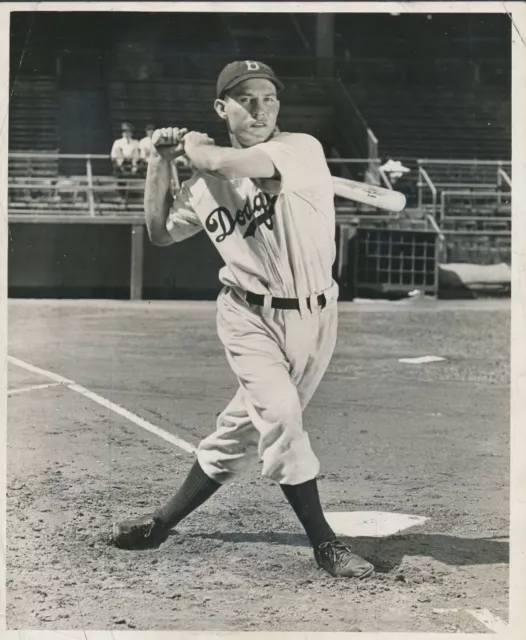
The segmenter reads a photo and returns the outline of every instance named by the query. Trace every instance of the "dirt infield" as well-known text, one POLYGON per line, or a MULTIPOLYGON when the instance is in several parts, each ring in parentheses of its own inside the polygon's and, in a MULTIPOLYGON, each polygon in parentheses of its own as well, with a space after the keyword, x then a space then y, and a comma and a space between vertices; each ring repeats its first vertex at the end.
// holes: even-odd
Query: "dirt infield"
MULTIPOLYGON (((509 495, 509 301, 437 302, 427 301, 341 304, 339 339, 334 360, 304 419, 323 468, 319 488, 326 511, 403 513, 429 518, 422 524, 388 536, 362 535, 351 541, 355 550, 377 564, 376 576, 362 582, 334 580, 316 569, 307 541, 277 486, 259 477, 259 468, 218 492, 208 503, 187 519, 160 549, 137 552, 120 551, 108 543, 112 519, 149 510, 177 488, 193 461, 192 455, 78 391, 38 373, 10 363, 8 386, 13 393, 8 400, 7 624, 9 629, 160 629, 324 631, 484 632, 507 618, 509 495), (440 355, 445 361, 419 365, 401 364, 399 358, 440 355)), ((12 301, 9 306, 9 355, 73 381, 193 446, 214 427, 214 418, 236 389, 215 332, 213 303, 164 303, 12 301)))

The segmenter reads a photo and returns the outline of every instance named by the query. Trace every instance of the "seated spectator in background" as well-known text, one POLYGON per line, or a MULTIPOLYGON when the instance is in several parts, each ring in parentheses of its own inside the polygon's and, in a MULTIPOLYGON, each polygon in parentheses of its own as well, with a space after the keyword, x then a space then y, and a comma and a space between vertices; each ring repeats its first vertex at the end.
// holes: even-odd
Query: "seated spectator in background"
POLYGON ((118 180, 118 187, 119 197, 126 205, 130 195, 125 178, 137 176, 139 166, 140 154, 139 141, 133 137, 133 129, 130 123, 124 122, 121 126, 122 137, 116 140, 113 144, 111 152, 111 157, 114 173, 118 180))
POLYGON ((55 198, 60 201, 74 201, 77 199, 78 191, 78 185, 69 175, 65 174, 57 179, 55 186, 55 198))
POLYGON ((410 169, 404 166, 400 161, 396 161, 392 159, 387 156, 386 161, 381 167, 381 168, 386 175, 388 179, 393 187, 403 175, 410 172, 410 169))
POLYGON ((411 169, 403 165, 401 161, 396 161, 387 156, 384 163, 381 168, 392 187, 406 196, 407 206, 412 207, 417 205, 418 198, 417 185, 416 180, 400 180, 412 171, 411 169))
POLYGON ((140 155, 139 162, 139 170, 141 175, 145 175, 150 156, 152 152, 152 138, 155 128, 153 124, 147 124, 145 131, 146 135, 140 140, 139 145, 139 151, 140 155))
POLYGON ((137 173, 140 151, 139 142, 133 138, 133 128, 129 123, 125 122, 121 126, 122 137, 116 140, 113 144, 111 152, 111 158, 115 175, 120 176, 132 175, 137 173))

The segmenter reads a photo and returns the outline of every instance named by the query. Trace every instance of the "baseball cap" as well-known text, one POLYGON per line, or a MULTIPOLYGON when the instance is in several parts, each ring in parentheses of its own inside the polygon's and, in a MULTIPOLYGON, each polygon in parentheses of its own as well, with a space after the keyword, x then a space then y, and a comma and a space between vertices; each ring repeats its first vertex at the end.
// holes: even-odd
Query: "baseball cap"
POLYGON ((243 61, 235 61, 227 64, 221 72, 218 78, 216 88, 216 94, 218 98, 221 98, 225 92, 245 80, 251 78, 262 78, 267 79, 274 83, 278 91, 283 90, 284 86, 271 68, 267 65, 261 62, 249 60, 243 61))

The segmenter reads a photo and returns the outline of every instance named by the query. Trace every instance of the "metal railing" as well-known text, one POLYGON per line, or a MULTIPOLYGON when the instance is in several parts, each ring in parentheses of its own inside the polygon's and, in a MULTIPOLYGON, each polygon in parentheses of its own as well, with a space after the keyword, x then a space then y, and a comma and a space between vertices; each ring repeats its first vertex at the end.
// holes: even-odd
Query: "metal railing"
POLYGON ((432 197, 432 210, 435 218, 437 214, 437 193, 445 190, 452 193, 456 190, 473 192, 480 191, 487 191, 494 188, 500 203, 512 187, 512 183, 509 173, 511 169, 511 161, 497 160, 451 160, 439 159, 429 160, 419 159, 417 163, 418 167, 418 204, 422 209, 426 204, 426 189, 430 190, 432 197), (439 168, 450 169, 449 174, 440 175, 437 170, 432 178, 429 172, 434 168, 439 168), (480 179, 480 170, 477 174, 479 167, 487 172, 485 176, 486 180, 480 179), (462 169, 469 171, 471 175, 465 172, 462 177, 462 169), (454 171, 460 172, 454 175, 454 171))
MULTIPOLYGON (((474 261, 482 264, 491 263, 497 260, 508 262, 511 257, 511 211, 500 212, 502 194, 496 191, 468 190, 443 190, 440 195, 440 202, 441 230, 445 240, 442 244, 444 261, 474 261), (451 210, 448 205, 455 198, 460 198, 461 202, 457 206, 456 210, 451 210), (488 202, 497 207, 487 208, 488 202)), ((511 202, 511 193, 504 194, 511 202)))
POLYGON ((438 188, 442 186, 449 188, 457 185, 462 188, 467 186, 473 189, 482 189, 491 186, 502 187, 504 182, 511 189, 511 160, 480 160, 458 159, 453 160, 441 159, 418 159, 417 163, 419 167, 425 168, 438 188), (456 178, 452 181, 442 179, 449 176, 454 172, 456 178), (481 172, 489 181, 480 178, 481 172), (445 169, 450 171, 444 173, 445 169))
MULTIPOLYGON (((443 190, 440 194, 440 220, 442 223, 448 220, 454 220, 460 216, 455 215, 451 216, 448 211, 448 200, 455 198, 462 198, 464 208, 465 206, 465 201, 469 200, 473 203, 480 200, 493 201, 497 207, 501 205, 501 196, 498 192, 492 191, 448 190, 443 190)), ((508 221, 511 222, 511 209, 508 215, 492 216, 478 214, 462 215, 460 218, 464 219, 479 220, 483 221, 485 219, 498 220, 504 222, 508 221)), ((511 204, 511 192, 506 195, 510 202, 506 204, 511 204)))
MULTIPOLYGON (((144 179, 137 177, 118 185, 119 178, 111 176, 111 162, 108 155, 92 155, 45 153, 10 153, 9 161, 31 160, 37 164, 58 160, 62 163, 78 163, 85 168, 84 174, 72 176, 66 183, 65 188, 60 186, 62 176, 30 177, 14 177, 11 170, 8 181, 8 210, 10 223, 59 223, 118 224, 130 226, 130 299, 141 299, 143 284, 144 237, 145 229, 142 203, 130 203, 127 208, 110 203, 109 209, 102 210, 98 201, 104 193, 126 190, 136 193, 144 191, 144 179), (93 167, 98 163, 102 163, 101 176, 93 167), (16 198, 17 192, 21 192, 24 197, 16 198)), ((361 212, 366 214, 367 220, 384 219, 392 214, 373 210, 363 211, 360 204, 355 207, 341 207, 338 222, 341 232, 341 243, 359 222, 361 212)), ((378 158, 332 158, 327 160, 331 164, 368 164, 376 166, 385 185, 390 184, 385 173, 380 170, 378 158)), ((173 185, 177 185, 179 178, 176 171, 173 177, 173 185)), ((339 260, 343 260, 348 252, 342 250, 339 260)), ((343 262, 338 268, 344 269, 343 262)))
MULTIPOLYGON (((110 156, 103 154, 68 154, 36 152, 11 152, 9 156, 10 165, 8 187, 9 216, 11 220, 41 222, 60 221, 77 222, 89 218, 93 222, 101 222, 110 219, 137 221, 143 213, 142 197, 145 181, 142 176, 113 176, 110 156), (33 176, 26 177, 28 172, 44 167, 48 163, 60 168, 57 175, 33 176), (18 177, 13 175, 16 171, 16 161, 31 161, 32 164, 18 167, 18 171, 27 174, 18 177), (77 169, 84 167, 83 173, 66 170, 73 163, 77 169)), ((363 181, 394 189, 388 177, 380 165, 380 159, 372 157, 359 158, 327 158, 328 165, 346 167, 367 167, 371 169, 363 181)), ((178 188, 181 180, 191 176, 188 168, 173 169, 172 182, 173 188, 178 188)), ((375 209, 356 203, 355 213, 372 213, 375 209)), ((376 211, 377 217, 394 217, 390 212, 376 211)), ((350 207, 339 207, 343 216, 350 211, 350 207)), ((356 179, 362 179, 351 169, 349 173, 356 179)))
MULTIPOLYGON (((24 216, 29 222, 34 216, 43 221, 45 215, 48 222, 54 217, 59 216, 61 220, 69 216, 76 219, 80 216, 94 219, 122 214, 136 220, 138 212, 142 212, 142 198, 134 197, 144 192, 144 178, 134 174, 118 176, 114 175, 110 156, 103 154, 71 154, 24 152, 13 152, 8 155, 10 163, 8 175, 8 202, 10 218, 24 216), (68 162, 77 165, 81 161, 84 168, 84 174, 61 170, 54 176, 14 176, 17 160, 32 160, 35 168, 44 167, 47 162, 57 161, 67 169, 68 162), (113 200, 103 203, 104 196, 114 196, 113 200), (98 164, 100 171, 94 171, 94 163, 98 164)), ((179 171, 174 164, 172 170, 172 183, 175 188, 179 187, 179 171)), ((18 169, 23 172, 27 170, 25 166, 18 169)))
POLYGON ((499 167, 498 172, 498 186, 501 187, 502 185, 502 179, 508 185, 510 189, 512 188, 512 184, 511 179, 505 170, 501 167, 499 167))
POLYGON ((445 241, 445 236, 442 230, 438 224, 434 216, 430 213, 426 214, 425 218, 429 225, 436 233, 440 241, 443 242, 445 241))
POLYGON ((417 184, 418 194, 418 207, 423 210, 424 204, 424 186, 428 187, 431 193, 432 201, 432 212, 433 217, 436 217, 437 203, 437 189, 426 170, 419 164, 418 167, 418 180, 417 184))
MULTIPOLYGON (((144 179, 136 176, 124 176, 118 177, 113 175, 110 157, 104 154, 73 154, 14 152, 9 154, 10 169, 8 183, 9 217, 35 217, 41 220, 56 216, 62 220, 68 216, 76 219, 87 216, 95 220, 111 216, 120 216, 135 220, 143 212, 142 197, 137 197, 144 191, 144 179), (63 170, 69 161, 85 169, 83 175, 73 175, 69 172, 61 171, 62 175, 51 177, 16 177, 12 175, 17 160, 28 160, 34 163, 34 168, 45 167, 46 162, 62 165, 63 170)), ((445 189, 440 192, 423 165, 424 160, 418 163, 418 204, 424 219, 429 215, 439 224, 446 218, 446 201, 453 196, 486 197, 495 198, 496 204, 501 205, 504 198, 509 196, 511 192, 496 188, 500 185, 511 189, 511 180, 506 170, 510 163, 503 161, 455 161, 449 164, 475 165, 480 164, 497 167, 495 191, 485 189, 465 190, 460 183, 457 189, 445 189), (425 202, 426 190, 431 194, 431 204, 425 202), (440 193, 440 207, 438 202, 440 193)), ((379 158, 370 156, 359 158, 327 158, 329 166, 367 167, 369 171, 362 180, 393 189, 391 182, 383 169, 379 158)), ((185 179, 191 174, 189 170, 182 168, 173 172, 173 185, 177 188, 180 178, 185 179)), ((372 213, 373 208, 357 205, 355 209, 356 213, 372 213)), ((377 216, 394 217, 388 212, 376 212, 377 216)), ((449 161, 437 160, 434 164, 445 164, 449 161)), ((23 173, 28 168, 24 166, 19 168, 23 173)), ((342 214, 350 207, 341 207, 342 214)), ((354 176, 352 168, 349 173, 354 176)))

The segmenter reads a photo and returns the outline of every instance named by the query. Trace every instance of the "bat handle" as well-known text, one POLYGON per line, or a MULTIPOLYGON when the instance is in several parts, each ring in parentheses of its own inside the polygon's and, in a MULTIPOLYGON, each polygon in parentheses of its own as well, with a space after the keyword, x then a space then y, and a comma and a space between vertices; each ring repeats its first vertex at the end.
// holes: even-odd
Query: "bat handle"
POLYGON ((177 168, 175 159, 170 162, 171 171, 173 186, 174 190, 179 190, 180 188, 180 182, 177 168))

